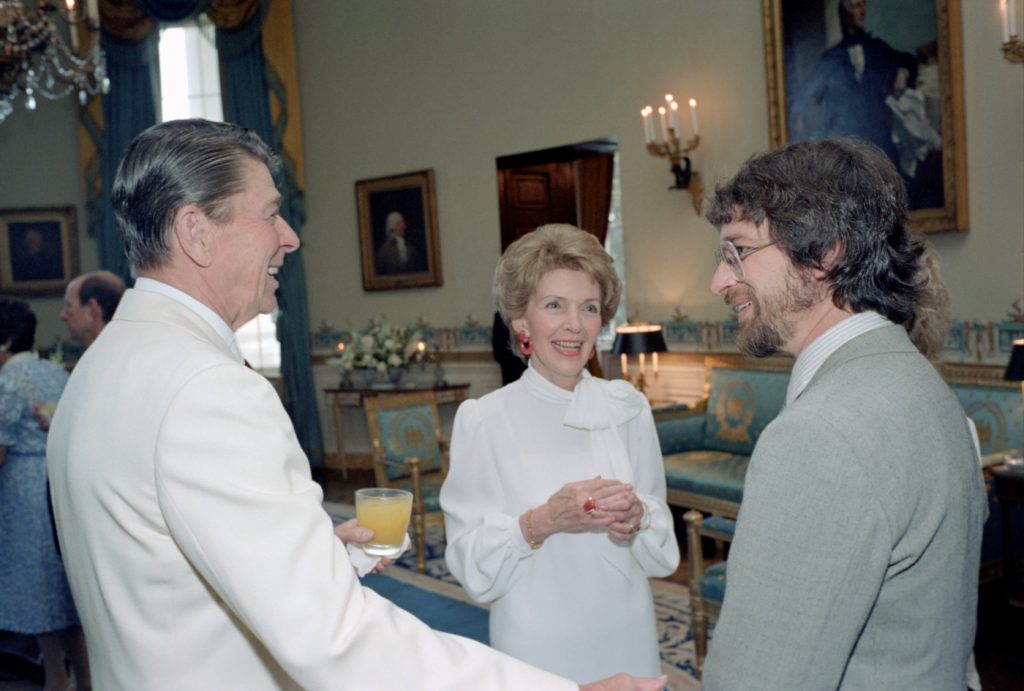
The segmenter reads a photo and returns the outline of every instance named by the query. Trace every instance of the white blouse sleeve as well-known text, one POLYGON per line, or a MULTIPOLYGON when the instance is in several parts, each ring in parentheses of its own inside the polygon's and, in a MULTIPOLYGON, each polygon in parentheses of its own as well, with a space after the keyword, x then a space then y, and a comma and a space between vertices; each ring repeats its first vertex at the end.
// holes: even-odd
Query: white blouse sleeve
POLYGON ((504 503, 493 443, 486 431, 477 400, 468 400, 459 407, 454 422, 451 444, 449 472, 440 492, 440 502, 444 512, 447 543, 445 555, 448 568, 472 598, 482 602, 492 601, 506 594, 516 582, 519 564, 534 553, 520 531, 518 517, 501 512, 504 503))
POLYGON ((644 519, 645 524, 649 520, 649 526, 635 535, 631 545, 631 553, 646 574, 651 577, 661 577, 669 575, 677 569, 680 558, 672 514, 666 502, 666 482, 662 456, 654 422, 649 406, 645 403, 644 410, 628 423, 627 447, 635 473, 634 487, 636 495, 643 501, 647 514, 644 519))

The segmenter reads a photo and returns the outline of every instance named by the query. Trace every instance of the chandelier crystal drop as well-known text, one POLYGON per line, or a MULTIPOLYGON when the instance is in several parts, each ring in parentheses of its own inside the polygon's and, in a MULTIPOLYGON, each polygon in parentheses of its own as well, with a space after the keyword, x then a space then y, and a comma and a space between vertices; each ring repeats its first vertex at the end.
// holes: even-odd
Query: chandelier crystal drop
POLYGON ((81 0, 62 0, 58 3, 46 1, 0 0, 0 124, 13 112, 16 99, 22 94, 27 110, 34 110, 39 96, 57 100, 75 91, 83 107, 92 95, 109 92, 110 83, 106 73, 105 56, 100 46, 98 0, 88 0, 87 8, 81 0), (78 26, 86 28, 91 46, 83 54, 78 52, 78 26), (59 28, 58 16, 69 27, 71 46, 66 43, 59 28))

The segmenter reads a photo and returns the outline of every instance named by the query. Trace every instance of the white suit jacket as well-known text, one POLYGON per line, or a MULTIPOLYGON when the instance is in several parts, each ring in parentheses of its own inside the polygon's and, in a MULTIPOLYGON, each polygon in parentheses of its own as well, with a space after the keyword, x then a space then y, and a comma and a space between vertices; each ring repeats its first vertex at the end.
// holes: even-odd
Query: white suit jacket
POLYGON ((102 690, 239 689, 402 689, 577 688, 569 683, 466 639, 432 631, 420 621, 361 586, 321 504, 322 496, 276 392, 263 377, 238 363, 209 325, 189 309, 165 296, 134 289, 126 293, 114 317, 76 367, 57 409, 49 436, 48 460, 55 514, 68 575, 85 630, 95 687, 102 690))

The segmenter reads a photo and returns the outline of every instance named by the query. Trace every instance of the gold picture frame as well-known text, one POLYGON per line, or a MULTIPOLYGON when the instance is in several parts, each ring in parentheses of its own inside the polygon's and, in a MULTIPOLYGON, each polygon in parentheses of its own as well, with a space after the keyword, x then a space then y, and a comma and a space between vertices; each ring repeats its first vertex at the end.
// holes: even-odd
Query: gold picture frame
POLYGON ((40 208, 0 209, 0 292, 16 295, 33 296, 62 295, 69 281, 76 276, 79 270, 78 243, 75 206, 40 208))
POLYGON ((907 182, 910 205, 909 228, 924 233, 968 231, 968 207, 960 0, 871 0, 856 21, 840 7, 842 0, 762 0, 770 139, 773 150, 792 141, 845 135, 862 136, 886 150, 907 182), (856 40, 857 20, 869 39, 856 40), (913 63, 890 69, 908 56, 913 63), (883 78, 880 64, 890 68, 883 78))
POLYGON ((439 246, 433 171, 429 169, 397 175, 356 181, 356 189, 363 286, 365 290, 383 290, 443 285, 439 246))

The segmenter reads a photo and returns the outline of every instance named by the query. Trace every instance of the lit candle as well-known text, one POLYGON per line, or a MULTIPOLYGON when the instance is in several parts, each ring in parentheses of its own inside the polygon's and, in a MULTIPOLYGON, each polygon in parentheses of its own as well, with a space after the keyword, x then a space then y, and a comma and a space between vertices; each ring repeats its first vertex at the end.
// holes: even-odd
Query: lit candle
POLYGON ((645 143, 649 144, 653 142, 655 138, 654 127, 651 117, 652 108, 648 105, 641 110, 644 128, 645 143))
POLYGON ((662 106, 658 109, 660 120, 662 139, 667 142, 669 140, 666 119, 666 108, 662 106))
POLYGON ((87 15, 91 22, 98 26, 99 26, 99 21, 98 0, 88 0, 87 5, 87 15))
POLYGON ((1017 20, 1016 0, 1008 0, 1007 8, 1008 6, 1007 14, 1009 21, 1009 32, 1011 39, 1017 35, 1017 29, 1016 18, 1017 20))
POLYGON ((677 112, 679 107, 677 102, 674 101, 670 103, 669 118, 669 122, 677 136, 680 134, 680 130, 678 121, 677 112))
POLYGON ((645 374, 645 354, 640 352, 639 357, 639 369, 641 375, 645 374))
POLYGON ((628 377, 628 359, 627 355, 623 353, 620 357, 620 365, 622 377, 624 378, 628 377))
POLYGON ((339 352, 343 352, 347 348, 346 347, 344 343, 345 342, 339 341, 336 346, 336 348, 339 352))
POLYGON ((691 123, 692 131, 695 136, 699 135, 698 123, 696 107, 697 107, 697 103, 695 99, 691 98, 689 102, 691 117, 691 123))
MULTIPOLYGON (((71 42, 72 52, 77 52, 79 46, 79 42, 75 24, 70 20, 68 24, 70 38, 71 42)), ((73 19, 76 11, 77 0, 65 0, 65 6, 69 17, 73 19)))
POLYGON ((1000 0, 1000 11, 1002 19, 1003 35, 1003 42, 1005 43, 1009 41, 1010 33, 1007 0, 1000 0))
POLYGON ((652 356, 653 362, 653 373, 656 375, 658 372, 658 353, 654 352, 652 356))

